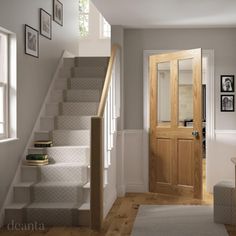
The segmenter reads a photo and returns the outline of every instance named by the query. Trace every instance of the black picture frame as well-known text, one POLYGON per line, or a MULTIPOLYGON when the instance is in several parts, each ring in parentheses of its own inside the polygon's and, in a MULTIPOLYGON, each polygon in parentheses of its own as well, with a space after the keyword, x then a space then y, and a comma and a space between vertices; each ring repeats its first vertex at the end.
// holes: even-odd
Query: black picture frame
POLYGON ((58 0, 53 0, 53 20, 60 25, 63 26, 63 4, 58 0))
POLYGON ((234 99, 234 95, 230 94, 223 94, 225 95, 221 95, 221 112, 234 112, 235 110, 234 99))
POLYGON ((26 24, 25 25, 25 54, 38 58, 39 58, 39 31, 32 27, 26 24))
POLYGON ((52 18, 51 14, 50 14, 46 11, 44 9, 40 8, 40 34, 46 38, 50 39, 51 41, 52 37, 52 18))
POLYGON ((234 82, 234 75, 221 75, 221 92, 227 92, 225 93, 234 92, 235 88, 233 87, 235 87, 234 82))

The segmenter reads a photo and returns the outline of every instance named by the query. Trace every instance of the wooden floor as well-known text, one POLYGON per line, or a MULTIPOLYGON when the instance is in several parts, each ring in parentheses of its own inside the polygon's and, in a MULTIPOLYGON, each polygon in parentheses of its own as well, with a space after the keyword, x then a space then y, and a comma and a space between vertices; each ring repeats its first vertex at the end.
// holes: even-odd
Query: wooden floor
MULTIPOLYGON (((132 229, 134 221, 140 204, 148 204, 153 205, 157 204, 164 205, 176 204, 207 205, 212 204, 212 195, 207 193, 204 191, 204 196, 202 200, 193 199, 173 196, 161 194, 149 193, 129 193, 124 197, 117 199, 105 220, 103 229, 100 233, 94 232, 86 228, 60 227, 55 227, 46 229, 43 231, 10 231, 6 229, 0 230, 0 236, 53 236, 115 236, 122 235, 127 236, 131 234, 132 229)), ((228 226, 227 225, 227 229, 230 236, 236 236, 236 227, 228 226)), ((205 183, 204 185, 204 189, 205 191, 205 183)))

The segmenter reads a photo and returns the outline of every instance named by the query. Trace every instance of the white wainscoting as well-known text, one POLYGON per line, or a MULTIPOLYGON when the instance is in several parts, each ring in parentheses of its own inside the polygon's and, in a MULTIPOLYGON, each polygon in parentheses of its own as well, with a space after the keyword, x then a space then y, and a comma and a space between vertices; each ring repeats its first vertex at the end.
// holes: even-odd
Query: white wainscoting
MULTIPOLYGON (((125 130, 123 131, 119 131, 118 136, 117 145, 117 187, 118 195, 120 196, 124 195, 124 192, 148 192, 148 143, 148 133, 144 130, 125 130)), ((235 178, 235 171, 234 166, 230 159, 236 156, 236 130, 215 130, 215 134, 211 139, 207 140, 206 176, 207 180, 207 192, 213 192, 213 186, 218 182, 222 180, 235 178)))
POLYGON ((118 167, 118 172, 117 170, 118 176, 117 175, 118 182, 117 184, 118 188, 118 195, 122 195, 122 192, 125 188, 125 192, 147 192, 148 190, 147 176, 148 160, 146 155, 143 155, 144 145, 144 139, 143 141, 144 134, 144 130, 123 130, 125 131, 120 131, 118 136, 120 140, 118 142, 119 146, 117 150, 119 154, 117 160, 119 160, 118 167))
POLYGON ((235 169, 233 164, 230 159, 233 157, 236 157, 236 130, 215 130, 215 136, 213 140, 208 140, 207 145, 206 171, 207 189, 208 192, 213 192, 213 186, 218 182, 222 180, 231 179, 235 179, 235 169))

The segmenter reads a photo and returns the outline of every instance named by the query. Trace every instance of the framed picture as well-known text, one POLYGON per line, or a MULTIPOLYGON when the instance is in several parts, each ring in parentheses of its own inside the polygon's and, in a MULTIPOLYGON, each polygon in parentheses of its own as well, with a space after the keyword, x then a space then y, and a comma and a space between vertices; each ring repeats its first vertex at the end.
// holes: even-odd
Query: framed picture
POLYGON ((221 92, 234 92, 234 75, 221 75, 221 92))
POLYGON ((53 17, 54 21, 58 23, 59 25, 63 26, 63 4, 58 0, 53 0, 53 17))
POLYGON ((40 34, 45 37, 51 40, 52 36, 52 22, 51 15, 47 12, 41 8, 40 11, 40 34))
POLYGON ((25 53, 27 54, 38 58, 39 56, 39 32, 35 29, 29 26, 30 25, 25 25, 25 53))
POLYGON ((234 95, 221 95, 221 111, 224 112, 234 112, 234 95))

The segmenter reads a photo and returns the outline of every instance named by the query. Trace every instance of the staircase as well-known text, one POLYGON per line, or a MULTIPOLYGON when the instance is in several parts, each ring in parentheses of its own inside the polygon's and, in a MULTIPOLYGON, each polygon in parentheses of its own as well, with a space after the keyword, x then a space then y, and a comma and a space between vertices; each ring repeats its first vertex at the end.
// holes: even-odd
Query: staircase
POLYGON ((20 177, 21 180, 13 186, 13 198, 12 203, 5 208, 5 224, 12 223, 32 223, 36 222, 48 226, 85 226, 89 225, 90 210, 90 185, 89 181, 90 177, 89 169, 90 161, 90 130, 91 116, 96 114, 107 68, 109 58, 101 57, 81 57, 77 58, 68 58, 64 59, 64 64, 58 77, 55 82, 53 91, 51 93, 50 101, 46 104, 44 117, 40 117, 40 129, 34 134, 35 140, 53 140, 53 147, 47 148, 36 148, 32 146, 28 148, 28 154, 48 154, 50 163, 44 166, 27 166, 22 163, 20 177))

